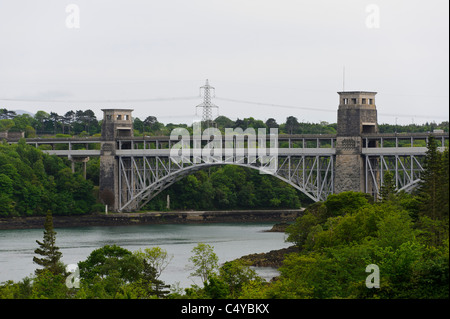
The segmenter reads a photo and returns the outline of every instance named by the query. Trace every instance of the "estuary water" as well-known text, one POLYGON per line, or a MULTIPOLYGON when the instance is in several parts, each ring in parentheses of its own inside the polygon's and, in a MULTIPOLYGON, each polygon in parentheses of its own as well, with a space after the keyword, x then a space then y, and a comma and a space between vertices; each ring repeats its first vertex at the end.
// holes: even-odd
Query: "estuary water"
MULTIPOLYGON (((291 246, 285 242, 286 234, 277 232, 265 232, 272 227, 274 223, 221 223, 219 224, 186 224, 92 227, 57 228, 56 243, 63 255, 62 260, 65 265, 75 264, 86 259, 92 251, 105 245, 117 245, 132 251, 157 246, 166 250, 173 258, 170 264, 163 272, 160 278, 167 284, 177 284, 184 289, 194 283, 201 285, 199 278, 189 276, 191 271, 186 267, 189 263, 188 259, 192 256, 191 250, 200 242, 211 245, 219 258, 219 263, 232 260, 248 254, 266 252, 291 246)), ((36 240, 43 241, 43 229, 27 229, 23 230, 0 230, 0 283, 9 280, 20 281, 25 277, 33 274, 38 265, 33 263, 34 251, 38 246, 36 240)), ((260 267, 256 269, 260 276, 268 280, 277 274, 276 269, 260 267)))

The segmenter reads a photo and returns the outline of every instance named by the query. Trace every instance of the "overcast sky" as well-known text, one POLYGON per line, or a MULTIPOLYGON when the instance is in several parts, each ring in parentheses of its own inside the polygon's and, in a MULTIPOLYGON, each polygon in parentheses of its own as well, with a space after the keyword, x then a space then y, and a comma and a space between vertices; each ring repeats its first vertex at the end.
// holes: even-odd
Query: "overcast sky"
POLYGON ((272 117, 282 124, 290 114, 306 122, 337 122, 338 92, 343 90, 343 70, 345 65, 345 90, 377 91, 376 102, 380 123, 403 124, 449 120, 449 0, 384 0, 161 0, 157 1, 143 0, 0 0, 0 108, 20 109, 35 113, 38 109, 63 114, 70 110, 92 109, 101 120, 103 108, 133 108, 135 117, 156 116, 161 122, 190 123, 195 114, 195 106, 203 102, 198 90, 208 80, 215 88, 216 98, 212 100, 219 108, 218 113, 234 119, 251 116, 264 121, 272 117), (71 3, 79 9, 79 28, 74 18, 76 14, 71 3))

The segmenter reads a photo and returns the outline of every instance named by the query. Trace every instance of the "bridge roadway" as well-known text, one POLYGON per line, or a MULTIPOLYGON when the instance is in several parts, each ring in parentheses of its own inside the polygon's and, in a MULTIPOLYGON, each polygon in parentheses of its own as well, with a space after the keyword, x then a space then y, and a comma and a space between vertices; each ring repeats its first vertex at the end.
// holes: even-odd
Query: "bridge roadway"
MULTIPOLYGON (((430 133, 379 133, 375 134, 366 134, 361 136, 364 144, 361 151, 363 155, 424 155, 427 149, 425 145, 430 133)), ((329 134, 300 134, 296 135, 278 135, 278 142, 279 146, 278 151, 278 156, 301 155, 336 155, 336 150, 335 145, 337 136, 329 134), (280 147, 281 142, 288 142, 288 147, 280 147)), ((53 149, 49 150, 43 149, 44 152, 50 155, 73 157, 93 157, 101 155, 100 146, 102 141, 100 137, 89 137, 85 138, 27 138, 25 143, 34 145, 37 147, 41 145, 51 145, 53 149), (63 149, 55 149, 55 145, 68 145, 63 149), (74 149, 75 145, 84 145, 84 149, 74 149), (97 144, 96 149, 88 149, 91 144, 97 144)), ((115 153, 118 156, 170 156, 170 148, 172 144, 178 142, 177 140, 171 140, 169 136, 147 136, 143 137, 124 137, 116 139, 118 147, 115 153)), ((449 133, 431 133, 439 142, 441 151, 448 145, 449 133)), ((225 136, 222 136, 223 145, 225 145, 225 136)), ((9 140, 8 143, 14 143, 18 140, 9 140)))

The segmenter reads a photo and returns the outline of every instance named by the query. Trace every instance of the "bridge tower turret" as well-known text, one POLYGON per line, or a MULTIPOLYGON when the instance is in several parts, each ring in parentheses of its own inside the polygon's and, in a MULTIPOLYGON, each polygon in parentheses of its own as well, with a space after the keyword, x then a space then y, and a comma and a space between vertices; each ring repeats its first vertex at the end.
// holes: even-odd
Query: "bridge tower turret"
MULTIPOLYGON (((116 157, 116 150, 118 146, 117 138, 133 137, 133 132, 132 109, 102 109, 103 113, 104 113, 102 125, 101 150, 100 159, 99 194, 102 201, 107 205, 109 210, 116 211, 119 209, 119 175, 118 160, 116 157)), ((130 143, 121 143, 121 148, 129 148, 131 147, 130 143)))
POLYGON ((365 177, 364 160, 362 154, 363 141, 361 135, 367 133, 378 133, 377 116, 375 101, 376 92, 358 91, 349 91, 347 92, 338 92, 340 99, 337 121, 336 157, 334 187, 334 193, 338 193, 346 191, 365 191, 365 177))

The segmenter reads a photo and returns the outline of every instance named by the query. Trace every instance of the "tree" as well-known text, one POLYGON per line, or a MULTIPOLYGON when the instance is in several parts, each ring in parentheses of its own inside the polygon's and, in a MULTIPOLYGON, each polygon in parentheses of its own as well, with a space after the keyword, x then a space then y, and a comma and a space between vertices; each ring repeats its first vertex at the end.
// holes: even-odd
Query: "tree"
POLYGON ((139 258, 126 249, 115 245, 106 245, 101 248, 92 251, 86 260, 78 263, 81 278, 91 282, 96 278, 107 280, 110 279, 110 283, 115 282, 114 286, 117 284, 128 282, 133 282, 138 279, 143 268, 143 264, 141 263, 139 258))
POLYGON ((269 129, 272 128, 278 128, 279 126, 276 121, 275 119, 271 118, 270 118, 266 120, 265 124, 269 129))
POLYGON ((71 111, 66 112, 64 116, 64 122, 69 128, 69 132, 67 133, 70 133, 70 130, 72 126, 75 121, 75 113, 72 109, 71 111))
POLYGON ((396 195, 396 187, 394 179, 394 176, 392 172, 387 171, 384 175, 383 185, 381 187, 380 194, 380 198, 382 202, 391 201, 395 199, 396 195))
POLYGON ((37 132, 41 132, 44 131, 46 122, 50 119, 50 115, 44 111, 40 110, 39 111, 38 110, 34 116, 35 121, 36 119, 37 125, 36 130, 37 132))
POLYGON ((325 205, 327 209, 327 216, 337 216, 344 215, 355 211, 361 207, 367 205, 368 203, 367 195, 363 193, 355 192, 352 191, 342 192, 343 193, 329 195, 326 200, 325 205))
POLYGON ((144 129, 145 132, 145 128, 148 128, 150 132, 154 132, 160 130, 162 125, 162 124, 158 122, 157 118, 154 116, 149 116, 143 121, 145 126, 144 129))
POLYGON ((44 237, 43 242, 36 240, 40 247, 35 250, 34 252, 39 255, 43 256, 42 258, 34 257, 33 261, 37 264, 44 267, 44 269, 38 269, 34 272, 38 275, 44 270, 48 270, 54 275, 60 274, 64 272, 64 267, 60 260, 63 254, 59 251, 59 247, 56 246, 56 232, 54 231, 52 213, 48 210, 46 217, 44 225, 44 237))
POLYGON ((232 298, 238 298, 242 291, 243 286, 252 282, 263 282, 263 279, 257 275, 255 271, 249 267, 248 263, 238 260, 229 262, 225 262, 220 269, 220 277, 227 286, 232 298))
POLYGON ((202 282, 206 282, 210 276, 211 276, 217 271, 218 267, 218 259, 217 255, 213 252, 213 247, 207 244, 200 243, 191 251, 194 255, 189 258, 189 261, 193 264, 190 268, 195 271, 190 275, 193 277, 200 277, 202 280, 202 282))
POLYGON ((218 128, 223 130, 225 128, 232 128, 234 125, 235 124, 234 121, 225 116, 219 116, 213 121, 217 124, 218 128))
POLYGON ((133 129, 138 131, 139 133, 143 133, 144 131, 144 122, 137 117, 136 116, 133 120, 133 129))
POLYGON ((159 298, 164 297, 170 292, 167 290, 163 290, 170 288, 170 285, 167 285, 162 281, 158 279, 159 275, 157 269, 150 264, 145 258, 143 261, 143 269, 140 280, 138 280, 137 285, 142 287, 142 288, 145 293, 145 297, 157 296, 159 298))
POLYGON ((133 253, 137 255, 137 256, 141 258, 151 266, 155 269, 155 278, 159 278, 162 272, 169 264, 173 258, 173 255, 169 255, 166 250, 162 249, 159 247, 154 247, 152 248, 147 248, 143 250, 145 251, 139 250, 133 253))
POLYGON ((60 117, 56 112, 51 112, 50 114, 50 118, 53 124, 53 133, 56 134, 57 126, 57 125, 61 119, 61 115, 60 117))
POLYGON ((424 162, 424 170, 421 175, 420 189, 420 193, 422 205, 422 213, 434 220, 443 218, 442 217, 441 211, 439 206, 444 203, 440 203, 441 198, 439 198, 439 189, 441 185, 442 178, 441 173, 443 168, 442 167, 441 153, 437 150, 437 143, 433 135, 429 135, 426 156, 424 162))
POLYGON ((297 118, 293 116, 289 116, 286 120, 286 122, 285 127, 288 134, 292 134, 296 132, 300 126, 300 125, 297 118))
POLYGON ((441 179, 440 186, 438 194, 440 201, 441 214, 444 218, 448 220, 449 216, 449 190, 450 192, 449 181, 450 168, 449 159, 449 148, 447 147, 444 151, 442 155, 442 162, 440 174, 441 179))
POLYGON ((2 109, 0 109, 0 119, 12 119, 17 115, 15 111, 11 111, 4 108, 2 109))

